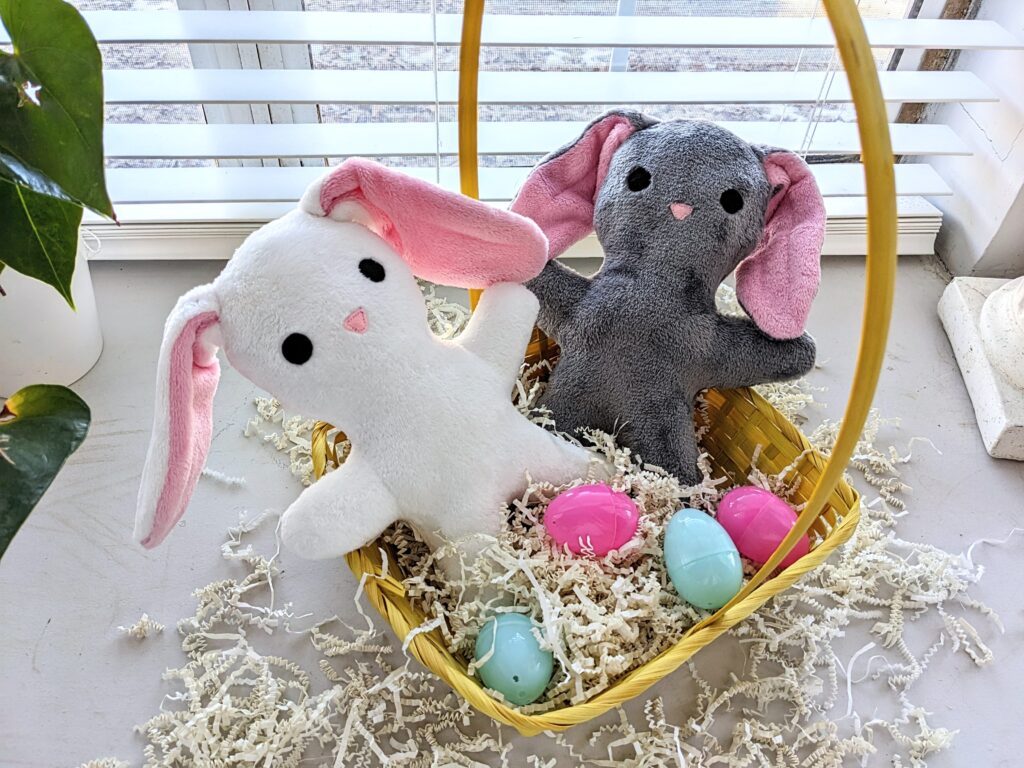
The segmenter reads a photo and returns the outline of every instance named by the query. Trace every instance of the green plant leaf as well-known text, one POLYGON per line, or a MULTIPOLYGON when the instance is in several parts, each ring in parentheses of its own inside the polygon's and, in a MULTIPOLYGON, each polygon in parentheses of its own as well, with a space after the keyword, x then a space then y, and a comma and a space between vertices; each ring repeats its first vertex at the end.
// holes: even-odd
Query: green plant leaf
POLYGON ((114 213, 105 185, 102 131, 104 111, 101 55, 92 33, 77 10, 62 0, 0 0, 0 17, 11 38, 14 54, 0 53, 0 172, 39 192, 50 194, 55 185, 62 195, 113 219, 114 213))
POLYGON ((32 385, 21 390, 9 398, 0 413, 0 540, 0 557, 4 553, 17 531, 50 485, 70 454, 78 448, 87 434, 91 416, 87 404, 67 387, 52 385, 32 385))
POLYGON ((29 168, 12 156, 7 154, 0 147, 0 180, 5 180, 22 185, 38 193, 57 198, 78 204, 58 184, 47 177, 29 168))
POLYGON ((7 181, 0 177, 0 229, 4 233, 0 245, 0 261, 15 270, 52 286, 63 296, 70 306, 74 308, 71 287, 78 244, 78 229, 82 219, 82 208, 75 204, 33 192, 27 188, 7 181))

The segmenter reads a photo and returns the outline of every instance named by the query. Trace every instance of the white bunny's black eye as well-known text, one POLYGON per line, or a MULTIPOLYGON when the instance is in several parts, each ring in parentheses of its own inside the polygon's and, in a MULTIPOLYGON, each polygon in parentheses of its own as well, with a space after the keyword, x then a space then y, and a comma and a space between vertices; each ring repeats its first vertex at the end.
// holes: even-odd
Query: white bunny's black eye
POLYGON ((628 189, 635 192, 645 189, 650 185, 651 179, 651 174, 644 167, 638 166, 631 170, 627 177, 626 182, 628 189))
POLYGON ((367 258, 360 261, 358 265, 358 269, 362 275, 373 282, 382 282, 385 278, 386 273, 384 267, 376 260, 367 258))
POLYGON ((299 333, 291 333, 283 342, 281 348, 283 357, 290 363, 294 365, 302 365, 308 361, 311 357, 313 352, 313 345, 311 340, 303 334, 299 333))
POLYGON ((742 195, 736 189, 728 189, 720 196, 720 203, 723 209, 729 214, 734 214, 742 210, 744 203, 742 195))

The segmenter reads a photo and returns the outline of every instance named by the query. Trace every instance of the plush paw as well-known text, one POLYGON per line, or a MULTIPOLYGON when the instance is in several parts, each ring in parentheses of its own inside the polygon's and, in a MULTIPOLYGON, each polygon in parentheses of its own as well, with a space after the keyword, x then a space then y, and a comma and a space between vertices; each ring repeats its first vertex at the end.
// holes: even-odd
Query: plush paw
POLYGON ((809 333, 805 333, 791 342, 791 370, 786 374, 790 378, 795 378, 804 375, 813 369, 816 359, 816 344, 814 339, 809 333))
POLYGON ((670 468, 666 466, 665 470, 678 479, 681 485, 686 486, 692 486, 700 484, 703 480, 703 474, 696 464, 680 464, 670 468))

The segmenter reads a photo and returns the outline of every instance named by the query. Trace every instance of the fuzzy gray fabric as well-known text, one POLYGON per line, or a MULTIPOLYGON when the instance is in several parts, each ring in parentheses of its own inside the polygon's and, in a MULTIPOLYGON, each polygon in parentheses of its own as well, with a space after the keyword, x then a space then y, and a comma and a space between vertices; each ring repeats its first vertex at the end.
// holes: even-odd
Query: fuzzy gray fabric
MULTIPOLYGON (((590 280, 553 260, 527 285, 540 299, 539 326, 561 346, 561 357, 541 403, 551 409, 559 429, 572 433, 585 426, 615 433, 647 463, 658 465, 690 485, 700 480, 693 414, 695 396, 706 388, 734 388, 799 377, 814 367, 815 343, 808 333, 788 341, 771 338, 750 319, 723 316, 715 308, 716 289, 760 243, 771 198, 776 194, 762 164, 770 149, 755 147, 714 124, 698 121, 657 121, 634 111, 616 110, 595 120, 578 140, 545 158, 531 176, 587 139, 611 115, 628 118, 628 137, 618 145, 605 143, 602 161, 608 167, 593 204, 593 226, 606 255, 601 271, 590 280), (693 209, 682 221, 670 212, 670 205, 683 201, 693 209)), ((527 180, 512 209, 533 217, 546 229, 542 208, 526 199, 527 180)), ((543 179, 543 192, 556 198, 562 192, 543 179)))

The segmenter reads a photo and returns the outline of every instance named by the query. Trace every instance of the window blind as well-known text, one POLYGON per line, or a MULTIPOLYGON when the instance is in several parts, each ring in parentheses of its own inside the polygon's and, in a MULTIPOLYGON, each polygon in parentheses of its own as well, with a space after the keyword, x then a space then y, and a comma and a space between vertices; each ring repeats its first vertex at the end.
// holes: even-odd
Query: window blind
MULTIPOLYGON (((452 12, 388 12, 251 10, 274 5, 272 0, 206 0, 204 10, 182 10, 166 1, 148 0, 160 10, 139 10, 134 0, 123 0, 124 10, 89 10, 89 0, 77 2, 105 52, 108 184, 122 227, 89 215, 85 222, 103 242, 100 258, 226 258, 249 231, 288 210, 327 163, 355 155, 373 157, 456 190, 456 53, 462 17, 452 12), (268 121, 205 123, 204 107, 253 104, 315 107, 312 122, 268 121), (254 46, 256 67, 196 67, 196 46, 254 46), (265 68, 267 46, 308 46, 312 68, 265 68)), ((545 3, 545 7, 596 8, 604 13, 507 13, 518 4, 507 0, 485 17, 480 95, 481 196, 497 205, 507 204, 535 160, 579 134, 588 115, 618 104, 637 106, 657 116, 710 117, 749 141, 784 147, 805 154, 825 195, 829 214, 827 253, 863 253, 864 183, 848 85, 834 57, 832 31, 823 15, 766 17, 672 15, 683 3, 641 4, 627 16, 613 3, 545 3)), ((992 21, 868 17, 865 29, 877 53, 884 96, 895 116, 901 104, 995 101, 994 91, 970 72, 888 69, 894 49, 1018 49, 1022 43, 992 21)), ((931 252, 941 217, 928 198, 952 193, 928 162, 929 156, 970 154, 970 148, 946 125, 893 123, 892 131, 901 222, 901 253, 931 252)), ((306 0, 305 9, 329 6, 331 0, 306 0)), ((541 5, 525 0, 519 6, 529 11, 541 5)))

